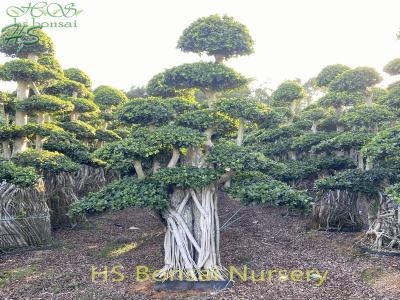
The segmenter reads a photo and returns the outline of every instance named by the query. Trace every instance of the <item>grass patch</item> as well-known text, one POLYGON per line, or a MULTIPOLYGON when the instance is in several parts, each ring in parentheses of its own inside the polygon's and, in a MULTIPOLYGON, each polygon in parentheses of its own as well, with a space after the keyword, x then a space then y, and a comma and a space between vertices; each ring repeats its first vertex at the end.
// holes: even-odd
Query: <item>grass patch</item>
POLYGON ((9 283, 15 280, 18 280, 26 278, 33 275, 38 274, 37 268, 34 266, 25 266, 27 267, 22 267, 8 270, 0 272, 0 288, 4 287, 9 283))

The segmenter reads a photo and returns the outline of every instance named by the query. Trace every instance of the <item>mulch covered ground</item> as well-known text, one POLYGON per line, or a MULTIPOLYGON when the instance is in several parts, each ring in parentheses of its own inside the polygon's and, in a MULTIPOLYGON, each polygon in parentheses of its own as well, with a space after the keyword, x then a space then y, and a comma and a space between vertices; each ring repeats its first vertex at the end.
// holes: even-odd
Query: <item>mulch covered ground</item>
MULTIPOLYGON (((163 227, 156 216, 144 209, 128 209, 90 218, 87 227, 77 230, 59 230, 54 233, 55 240, 50 247, 33 250, 16 252, 0 256, 0 299, 253 299, 400 299, 400 257, 381 256, 362 253, 352 247, 359 233, 332 233, 307 230, 308 216, 287 215, 285 208, 274 208, 263 206, 249 206, 241 209, 231 221, 236 220, 221 232, 222 257, 225 267, 234 266, 241 272, 246 265, 249 271, 248 281, 244 282, 237 279, 232 288, 223 291, 203 294, 194 292, 176 293, 154 292, 151 282, 135 282, 135 276, 138 265, 156 269, 163 266, 162 250, 163 236, 163 227), (306 278, 306 270, 317 269, 322 273, 328 271, 326 281, 319 287, 320 278, 313 275, 306 278), (100 272, 107 266, 109 271, 107 281, 99 274, 92 283, 91 273, 93 268, 100 272), (261 271, 265 269, 265 281, 251 282, 250 273, 253 269, 258 279, 261 271), (295 273, 296 282, 290 279, 292 273, 285 274, 284 269, 290 272, 296 269, 305 273, 295 273), (120 282, 112 282, 121 279, 122 272, 125 278, 120 282), (275 270, 268 281, 268 273, 275 270), (140 228, 132 230, 132 226, 140 228)), ((221 224, 225 222, 240 208, 241 204, 225 198, 220 205, 221 224)))

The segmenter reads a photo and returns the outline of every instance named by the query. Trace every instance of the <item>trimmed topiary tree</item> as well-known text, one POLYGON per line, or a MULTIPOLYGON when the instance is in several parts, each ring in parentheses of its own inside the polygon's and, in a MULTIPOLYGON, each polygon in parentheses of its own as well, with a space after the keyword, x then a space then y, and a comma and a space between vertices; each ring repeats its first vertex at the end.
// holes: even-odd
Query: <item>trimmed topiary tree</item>
MULTIPOLYGON (((25 45, 21 49, 17 43, 8 43, 5 39, 11 28, 4 32, 0 37, 0 52, 10 56, 17 56, 19 58, 6 63, 0 68, 0 79, 8 81, 17 81, 17 89, 16 102, 23 101, 29 97, 29 92, 31 88, 37 95, 38 91, 36 83, 56 78, 60 76, 56 71, 51 70, 38 62, 39 56, 53 54, 54 50, 52 41, 44 32, 39 29, 34 29, 33 33, 39 37, 38 43, 25 45)), ((28 141, 26 137, 22 136, 21 138, 15 139, 12 152, 12 156, 26 150, 28 141)), ((15 115, 15 125, 20 126, 25 126, 28 122, 28 112, 17 109, 15 115)), ((29 39, 29 35, 23 35, 22 39, 29 39)))
POLYGON ((102 86, 97 87, 94 91, 94 100, 99 106, 108 108, 112 106, 116 106, 124 102, 128 99, 126 95, 121 91, 109 86, 102 85, 102 86))
MULTIPOLYGON (((45 124, 45 113, 54 113, 69 112, 73 110, 74 106, 70 102, 62 100, 56 97, 48 95, 35 95, 23 100, 16 103, 16 109, 23 112, 28 112, 31 114, 36 114, 37 117, 36 122, 39 126, 45 124)), ((43 146, 43 136, 37 133, 35 141, 35 149, 41 151, 43 146)))
MULTIPOLYGON (((246 184, 239 183, 250 178, 244 174, 251 171, 260 171, 268 172, 275 163, 260 153, 226 140, 237 139, 238 128, 236 118, 241 118, 249 123, 262 122, 269 109, 264 105, 244 99, 221 100, 215 104, 216 93, 244 86, 247 82, 246 78, 221 63, 217 56, 217 62, 203 62, 183 65, 166 70, 162 75, 157 75, 151 81, 161 81, 151 85, 158 96, 168 96, 163 98, 133 99, 119 105, 116 111, 118 120, 130 129, 128 137, 108 144, 95 151, 95 156, 107 163, 108 167, 120 170, 127 176, 101 191, 86 197, 72 207, 71 213, 76 214, 84 212, 99 212, 109 209, 118 209, 133 205, 150 206, 160 214, 166 226, 164 266, 156 275, 165 280, 179 279, 181 273, 186 280, 198 281, 202 276, 209 274, 211 280, 222 280, 226 278, 220 257, 220 229, 218 211, 218 192, 224 183, 233 177, 238 176, 231 188, 231 193, 236 197, 242 196, 246 202, 267 202, 270 194, 273 198, 271 202, 284 204, 284 197, 296 207, 307 206, 308 198, 295 192, 286 184, 273 181, 263 184, 267 177, 259 176, 254 180, 254 189, 248 193, 241 191, 246 184), (205 94, 207 107, 192 103, 191 99, 169 98, 179 94, 179 90, 199 89, 205 94)), ((185 40, 185 46, 191 38, 198 51, 226 58, 236 55, 247 53, 239 49, 235 52, 231 49, 214 52, 207 46, 207 35, 200 40, 190 35, 195 25, 192 25, 184 34, 179 43, 185 40)), ((225 45, 233 38, 229 35, 223 36, 219 35, 215 45, 225 45)), ((239 45, 241 41, 232 41, 232 45, 239 45)), ((212 40, 218 36, 210 32, 212 40)))
POLYGON ((75 68, 68 68, 70 69, 65 69, 63 72, 65 77, 71 80, 78 82, 82 84, 87 88, 90 88, 92 84, 90 77, 84 72, 82 70, 75 68))
POLYGON ((332 91, 341 92, 345 91, 350 92, 364 92, 367 88, 375 85, 382 81, 382 78, 377 71, 372 68, 368 67, 359 67, 354 69, 346 71, 341 74, 334 79, 329 85, 329 87, 332 91))
POLYGON ((253 47, 253 41, 246 27, 231 17, 227 16, 212 15, 210 16, 201 18, 192 23, 189 27, 185 29, 178 41, 178 48, 185 52, 191 52, 200 54, 204 54, 215 57, 215 61, 218 63, 235 56, 248 55, 254 52, 253 47))
POLYGON ((346 71, 350 70, 351 69, 347 66, 340 64, 336 64, 334 65, 330 65, 323 68, 316 78, 316 82, 317 86, 328 88, 332 81, 333 81, 340 75, 346 71))
POLYGON ((395 75, 399 75, 400 73, 400 58, 396 58, 391 61, 384 66, 383 71, 389 74, 390 75, 394 76, 395 75))
POLYGON ((276 106, 290 107, 290 110, 293 116, 297 111, 299 109, 300 103, 306 96, 306 92, 303 86, 299 82, 295 81, 287 80, 279 85, 275 91, 271 95, 273 101, 273 105, 276 106))
POLYGON ((267 105, 259 102, 253 101, 249 99, 237 98, 231 98, 229 99, 222 99, 218 100, 216 105, 216 109, 239 121, 237 137, 237 145, 240 146, 243 144, 244 137, 245 125, 247 123, 262 124, 267 117, 270 111, 267 105))

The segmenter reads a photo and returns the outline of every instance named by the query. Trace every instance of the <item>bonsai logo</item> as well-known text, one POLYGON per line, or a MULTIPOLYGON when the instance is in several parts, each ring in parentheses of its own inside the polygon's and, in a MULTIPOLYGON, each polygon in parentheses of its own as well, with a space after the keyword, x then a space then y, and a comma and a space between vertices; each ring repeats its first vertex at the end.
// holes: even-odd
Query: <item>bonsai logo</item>
POLYGON ((19 45, 19 51, 22 47, 35 44, 39 42, 39 37, 34 32, 35 29, 41 29, 41 26, 30 26, 18 24, 12 24, 2 28, 1 32, 4 36, 5 45, 8 45, 10 42, 19 45))
POLYGON ((77 28, 77 16, 84 10, 79 10, 74 3, 62 4, 55 2, 49 2, 42 1, 34 3, 30 3, 20 6, 11 6, 6 9, 7 16, 12 17, 15 25, 19 23, 23 25, 40 26, 44 28, 48 27, 51 28, 77 28))

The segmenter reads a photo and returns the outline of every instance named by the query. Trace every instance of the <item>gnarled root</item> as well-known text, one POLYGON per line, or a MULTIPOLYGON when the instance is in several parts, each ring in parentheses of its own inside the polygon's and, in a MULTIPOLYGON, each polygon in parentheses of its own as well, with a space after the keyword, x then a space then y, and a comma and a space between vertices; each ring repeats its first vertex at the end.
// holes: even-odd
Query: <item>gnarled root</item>
POLYGON ((34 187, 28 188, 21 188, 5 182, 0 182, 0 252, 5 249, 19 247, 44 244, 50 241, 51 237, 50 216, 49 209, 46 203, 46 199, 42 180, 34 187))
POLYGON ((341 190, 327 190, 322 196, 318 197, 313 207, 313 211, 312 224, 315 229, 334 230, 340 231, 346 229, 356 230, 362 228, 362 221, 357 203, 359 194, 341 190))
POLYGON ((164 217, 167 221, 167 229, 164 242, 165 254, 165 267, 159 271, 157 275, 164 280, 183 280, 183 279, 195 281, 204 280, 223 280, 226 274, 224 270, 221 266, 219 254, 219 220, 217 212, 217 197, 214 186, 208 186, 197 190, 191 189, 179 190, 175 191, 171 201, 172 207, 164 213, 164 217), (180 196, 179 201, 177 196, 180 196))
POLYGON ((392 199, 387 195, 380 192, 379 195, 379 209, 377 213, 376 218, 371 224, 369 229, 367 232, 367 236, 372 242, 372 248, 379 250, 385 249, 388 250, 400 250, 400 206, 392 199))

